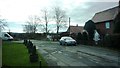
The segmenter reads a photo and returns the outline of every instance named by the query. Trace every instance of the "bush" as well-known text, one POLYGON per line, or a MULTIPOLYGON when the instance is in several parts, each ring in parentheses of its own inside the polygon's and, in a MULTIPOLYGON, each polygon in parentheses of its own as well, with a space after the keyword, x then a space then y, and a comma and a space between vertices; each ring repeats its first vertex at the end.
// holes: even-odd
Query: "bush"
POLYGON ((83 44, 87 44, 88 38, 88 34, 85 32, 83 32, 82 36, 83 44))
POLYGON ((79 32, 77 35, 76 40, 79 45, 82 41, 82 34, 79 32))
POLYGON ((111 43, 113 47, 120 47, 119 44, 120 40, 119 42, 120 38, 120 34, 116 35, 111 36, 111 43))
POLYGON ((120 35, 120 34, 116 34, 112 35, 109 35, 104 37, 104 42, 103 40, 104 46, 116 47, 120 47, 119 45, 120 35))

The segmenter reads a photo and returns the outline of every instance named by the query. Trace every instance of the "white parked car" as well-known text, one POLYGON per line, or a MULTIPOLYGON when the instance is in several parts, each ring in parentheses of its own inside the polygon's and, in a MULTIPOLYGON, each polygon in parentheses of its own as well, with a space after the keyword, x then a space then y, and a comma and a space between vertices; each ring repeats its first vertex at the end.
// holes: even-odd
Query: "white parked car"
POLYGON ((6 32, 0 32, 0 38, 3 40, 13 40, 13 37, 6 32))
POLYGON ((66 36, 62 37, 61 38, 59 41, 60 45, 76 45, 76 42, 73 38, 66 36))

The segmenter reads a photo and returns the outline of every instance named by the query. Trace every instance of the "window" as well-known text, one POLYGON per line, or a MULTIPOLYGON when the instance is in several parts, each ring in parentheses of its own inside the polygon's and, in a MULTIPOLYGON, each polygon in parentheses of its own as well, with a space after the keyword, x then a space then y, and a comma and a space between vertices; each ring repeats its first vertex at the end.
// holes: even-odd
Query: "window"
POLYGON ((106 29, 109 29, 110 27, 110 22, 106 22, 105 25, 106 29))
POLYGON ((4 34, 5 37, 10 37, 6 34, 4 34))

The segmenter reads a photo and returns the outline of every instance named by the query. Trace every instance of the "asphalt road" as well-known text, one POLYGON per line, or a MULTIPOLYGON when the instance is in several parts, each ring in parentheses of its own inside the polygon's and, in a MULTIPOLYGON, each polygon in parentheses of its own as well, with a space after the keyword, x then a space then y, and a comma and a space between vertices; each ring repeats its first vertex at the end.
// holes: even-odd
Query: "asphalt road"
POLYGON ((43 55, 47 62, 49 66, 60 66, 60 67, 64 66, 62 67, 67 66, 106 66, 104 67, 108 66, 112 66, 119 67, 120 59, 119 52, 103 48, 91 46, 82 45, 72 46, 63 46, 58 44, 60 43, 56 42, 46 41, 42 41, 32 40, 33 44, 37 46, 38 51, 43 55))

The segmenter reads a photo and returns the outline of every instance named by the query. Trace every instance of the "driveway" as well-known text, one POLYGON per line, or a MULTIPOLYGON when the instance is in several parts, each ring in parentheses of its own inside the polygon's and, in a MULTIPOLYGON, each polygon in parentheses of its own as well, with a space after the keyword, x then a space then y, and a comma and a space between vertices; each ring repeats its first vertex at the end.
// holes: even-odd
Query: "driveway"
POLYGON ((58 44, 60 43, 56 42, 46 41, 42 41, 32 40, 33 44, 37 46, 39 52, 43 55, 47 62, 49 66, 113 66, 118 67, 120 62, 119 61, 119 57, 120 59, 119 53, 116 51, 111 50, 103 48, 96 47, 92 46, 81 45, 73 46, 63 46, 58 44))

